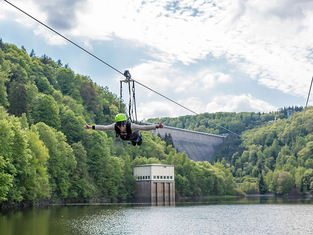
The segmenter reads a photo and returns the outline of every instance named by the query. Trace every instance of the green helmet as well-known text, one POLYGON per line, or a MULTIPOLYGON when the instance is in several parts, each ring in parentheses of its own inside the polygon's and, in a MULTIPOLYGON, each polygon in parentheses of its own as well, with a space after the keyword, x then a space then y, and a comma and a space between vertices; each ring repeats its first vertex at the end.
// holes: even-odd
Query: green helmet
POLYGON ((127 119, 126 115, 124 114, 120 113, 118 114, 117 114, 115 118, 115 122, 117 122, 126 121, 127 119))

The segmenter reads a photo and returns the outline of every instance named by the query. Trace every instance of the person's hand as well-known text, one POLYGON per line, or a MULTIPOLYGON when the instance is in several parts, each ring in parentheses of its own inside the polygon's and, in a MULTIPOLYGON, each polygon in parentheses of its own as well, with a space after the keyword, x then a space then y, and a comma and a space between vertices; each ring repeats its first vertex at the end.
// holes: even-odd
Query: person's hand
POLYGON ((92 128, 92 126, 87 124, 85 121, 85 126, 83 127, 87 130, 92 128))
POLYGON ((157 128, 161 128, 162 130, 163 127, 162 120, 157 127, 157 128))

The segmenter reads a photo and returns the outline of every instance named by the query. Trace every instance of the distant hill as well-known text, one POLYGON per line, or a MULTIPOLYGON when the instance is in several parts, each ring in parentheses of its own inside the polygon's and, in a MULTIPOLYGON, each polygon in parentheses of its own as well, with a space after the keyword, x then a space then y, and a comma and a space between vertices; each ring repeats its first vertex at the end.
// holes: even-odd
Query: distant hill
POLYGON ((219 127, 219 125, 241 136, 241 138, 231 133, 215 152, 213 157, 210 163, 221 162, 233 175, 237 183, 244 192, 251 193, 266 193, 266 192, 278 194, 305 194, 313 192, 313 108, 310 107, 305 110, 305 115, 302 107, 286 107, 277 111, 268 114, 264 113, 229 113, 225 112, 213 113, 208 113, 192 116, 189 115, 176 118, 148 119, 149 122, 153 122, 162 121, 165 125, 216 134, 224 134, 228 131, 219 127))

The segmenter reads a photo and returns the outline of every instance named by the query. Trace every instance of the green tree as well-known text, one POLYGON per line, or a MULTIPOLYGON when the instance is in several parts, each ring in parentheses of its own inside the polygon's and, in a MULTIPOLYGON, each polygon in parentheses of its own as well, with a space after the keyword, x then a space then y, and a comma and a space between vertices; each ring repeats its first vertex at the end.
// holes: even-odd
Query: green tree
POLYGON ((63 133, 66 135, 67 139, 67 141, 69 144, 76 143, 82 140, 83 135, 84 131, 84 120, 80 117, 75 117, 75 115, 73 111, 71 110, 63 110, 63 112, 61 115, 61 125, 63 133))
POLYGON ((99 163, 99 167, 97 170, 96 183, 101 191, 102 195, 103 196, 108 199, 110 199, 113 201, 117 199, 118 197, 120 187, 121 189, 122 183, 122 171, 120 162, 118 158, 116 157, 108 156, 110 157, 104 157, 100 159, 99 163))
POLYGON ((12 172, 12 169, 14 169, 14 166, 7 160, 5 160, 1 155, 0 157, 0 203, 7 200, 7 195, 10 189, 13 185, 12 184, 14 176, 7 172, 12 172), (11 167, 11 171, 10 169, 11 167))
POLYGON ((26 87, 24 84, 14 81, 10 84, 8 99, 10 103, 9 108, 9 112, 14 115, 19 117, 24 113, 28 114, 29 110, 28 111, 28 106, 27 99, 28 101, 26 87))
POLYGON ((30 57, 35 57, 35 53, 33 49, 32 49, 30 53, 30 57))
POLYGON ((50 84, 50 83, 46 77, 38 76, 35 80, 37 88, 38 88, 39 92, 41 92, 48 95, 52 95, 52 94, 54 90, 53 86, 51 85, 50 84))
POLYGON ((54 99, 51 95, 43 95, 41 94, 36 97, 34 101, 32 113, 32 118, 34 118, 35 122, 35 123, 44 122, 44 123, 57 129, 60 129, 61 124, 60 123, 59 113, 59 109, 57 104, 54 99))
POLYGON ((263 177, 263 174, 260 174, 259 177, 259 184, 258 182, 259 191, 262 195, 263 194, 267 192, 267 188, 263 177))
POLYGON ((94 113, 98 113, 99 111, 99 106, 98 102, 99 94, 97 93, 95 84, 92 83, 92 81, 84 81, 80 89, 80 93, 82 98, 83 98, 83 104, 89 112, 91 111, 94 113))
POLYGON ((175 174, 175 189, 177 194, 178 192, 178 196, 190 196, 191 194, 191 192, 189 190, 190 186, 189 185, 189 180, 184 176, 179 175, 181 174, 175 174))
POLYGON ((32 156, 31 164, 34 169, 36 173, 36 175, 32 192, 33 193, 32 198, 37 199, 45 199, 49 197, 50 196, 50 192, 49 177, 48 177, 46 165, 49 158, 49 154, 48 150, 44 144, 39 138, 39 134, 37 130, 36 126, 33 125, 30 130, 28 136, 29 141, 28 142, 31 156, 32 156))
POLYGON ((276 194, 278 186, 277 184, 279 175, 280 172, 276 171, 272 172, 274 171, 269 171, 266 175, 265 180, 266 186, 267 184, 268 192, 276 194))
POLYGON ((67 68, 58 68, 56 75, 56 79, 59 89, 62 91, 63 95, 67 95, 72 96, 74 93, 75 95, 73 96, 77 96, 76 91, 81 86, 82 80, 81 82, 81 77, 75 77, 75 75, 73 71, 71 69, 67 68))
MULTIPOLYGON (((0 60, 0 105, 5 106, 3 107, 8 107, 9 103, 8 101, 7 88, 5 85, 9 80, 8 77, 8 72, 7 72, 3 70, 1 65, 3 62, 1 64, 1 58, 0 60)), ((1 49, 0 51, 0 58, 3 53, 1 49)))
POLYGON ((313 169, 309 169, 305 171, 302 178, 302 184, 303 190, 304 192, 308 192, 313 190, 312 186, 313 178, 313 169))
POLYGON ((69 192, 70 197, 77 199, 81 199, 92 198, 94 195, 95 191, 95 187, 93 182, 89 175, 88 171, 87 158, 87 153, 83 146, 81 142, 77 142, 79 143, 73 143, 72 146, 73 152, 75 156, 76 162, 77 160, 77 165, 73 172, 70 176, 71 180, 71 185, 69 190, 70 194, 69 192))
POLYGON ((73 71, 71 69, 67 68, 59 68, 56 75, 56 79, 58 84, 58 88, 61 90, 64 95, 69 95, 72 89, 73 84, 75 75, 73 71))
POLYGON ((123 169, 123 175, 121 189, 120 187, 119 192, 120 192, 118 198, 123 200, 128 199, 132 199, 135 193, 136 187, 136 181, 133 176, 131 164, 130 157, 131 156, 127 155, 125 157, 123 169))
POLYGON ((8 100, 10 104, 9 109, 9 113, 19 117, 24 113, 28 114, 29 110, 28 109, 26 86, 28 77, 26 71, 18 64, 12 64, 11 68, 8 85, 8 100))
POLYGON ((279 173, 279 176, 277 180, 277 194, 287 194, 291 191, 290 190, 294 188, 294 179, 292 175, 288 172, 283 172, 279 173))
MULTIPOLYGON (((27 135, 24 129, 21 128, 21 124, 18 118, 14 117, 9 117, 10 124, 8 125, 11 131, 8 134, 7 138, 11 139, 7 147, 8 155, 6 155, 5 160, 6 160, 13 165, 15 169, 11 169, 11 172, 14 172, 13 185, 10 189, 8 193, 8 199, 13 202, 20 202, 25 199, 31 200, 34 199, 31 195, 31 191, 33 190, 35 177, 34 170, 30 164, 31 156, 27 148, 27 135)), ((5 153, 0 155, 5 156, 5 153)))
POLYGON ((40 141, 41 139, 49 150, 50 157, 48 161, 48 167, 47 169, 49 173, 49 180, 52 191, 52 198, 67 198, 69 193, 69 189, 71 185, 70 179, 70 175, 76 167, 76 163, 72 148, 66 143, 66 138, 62 132, 58 132, 45 124, 41 122, 36 124, 40 137, 40 141))

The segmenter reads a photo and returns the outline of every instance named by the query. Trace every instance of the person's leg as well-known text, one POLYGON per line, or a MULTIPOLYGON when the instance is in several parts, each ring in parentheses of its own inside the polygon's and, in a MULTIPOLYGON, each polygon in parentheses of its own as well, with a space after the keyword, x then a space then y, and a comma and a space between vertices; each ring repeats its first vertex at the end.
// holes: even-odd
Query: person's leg
POLYGON ((140 132, 136 131, 132 133, 131 140, 133 146, 136 146, 139 135, 139 133, 140 132))
POLYGON ((135 145, 133 144, 141 145, 142 143, 142 136, 140 132, 136 131, 132 133, 133 137, 132 135, 132 144, 135 145))

